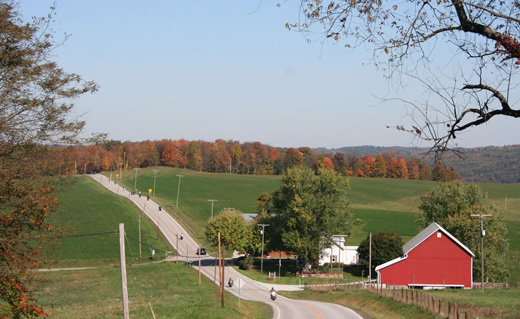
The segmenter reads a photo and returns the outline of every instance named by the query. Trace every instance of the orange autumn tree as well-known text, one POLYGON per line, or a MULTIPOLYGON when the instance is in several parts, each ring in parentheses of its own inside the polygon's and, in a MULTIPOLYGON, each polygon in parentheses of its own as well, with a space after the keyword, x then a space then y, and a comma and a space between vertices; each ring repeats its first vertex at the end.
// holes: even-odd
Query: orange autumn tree
POLYGON ((37 305, 37 300, 32 297, 28 287, 32 279, 33 274, 32 270, 38 266, 41 260, 40 249, 37 242, 42 241, 51 233, 53 227, 47 223, 47 217, 55 210, 57 202, 52 186, 42 186, 49 183, 48 178, 42 176, 38 173, 45 168, 43 163, 33 160, 37 155, 46 152, 40 147, 34 146, 24 146, 23 150, 13 152, 8 156, 4 156, 0 162, 0 198, 2 211, 0 215, 0 283, 0 318, 16 318, 46 316, 43 308, 37 305), (16 166, 20 172, 14 172, 8 168, 8 165, 16 166))

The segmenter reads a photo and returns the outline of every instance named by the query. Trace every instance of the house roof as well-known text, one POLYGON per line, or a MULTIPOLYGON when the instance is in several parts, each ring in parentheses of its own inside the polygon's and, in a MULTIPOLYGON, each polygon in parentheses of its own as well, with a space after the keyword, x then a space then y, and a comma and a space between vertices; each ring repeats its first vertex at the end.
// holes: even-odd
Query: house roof
POLYGON ((463 244, 446 230, 439 225, 435 222, 434 222, 424 229, 404 245, 403 246, 403 256, 396 258, 378 266, 374 269, 377 271, 383 268, 387 267, 391 265, 399 262, 407 258, 407 254, 437 231, 441 231, 474 258, 474 254, 463 244))

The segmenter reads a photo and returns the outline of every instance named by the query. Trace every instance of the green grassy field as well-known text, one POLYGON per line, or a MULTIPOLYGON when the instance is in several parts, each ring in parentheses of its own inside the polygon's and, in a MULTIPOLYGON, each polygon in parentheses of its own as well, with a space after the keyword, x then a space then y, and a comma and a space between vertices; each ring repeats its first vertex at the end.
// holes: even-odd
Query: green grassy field
MULTIPOLYGON (((127 236, 126 245, 127 274, 130 305, 130 316, 134 318, 151 318, 150 302, 157 318, 201 318, 211 313, 211 318, 265 318, 270 316, 270 309, 265 303, 243 302, 239 309, 237 297, 227 295, 227 305, 221 309, 217 286, 203 276, 201 286, 198 285, 198 272, 194 269, 185 267, 185 263, 157 263, 153 262, 166 257, 162 252, 172 250, 161 235, 157 238, 156 228, 144 217, 141 222, 143 241, 159 252, 152 260, 150 247, 143 245, 143 260, 139 261, 138 243, 128 237, 138 238, 138 210, 126 199, 109 192, 96 182, 86 177, 74 178, 75 184, 70 181, 58 188, 61 206, 51 220, 53 224, 65 227, 67 236, 95 234, 118 230, 118 223, 124 223, 127 236)), ((121 283, 119 260, 119 234, 110 234, 64 238, 58 246, 48 245, 41 250, 56 262, 50 265, 54 268, 89 266, 98 268, 85 270, 73 270, 38 273, 32 290, 37 291, 36 296, 48 312, 53 314, 52 318, 122 318, 121 283)))
MULTIPOLYGON (((103 264, 119 263, 119 238, 117 233, 97 235, 89 235, 118 231, 118 223, 124 223, 127 236, 127 243, 126 256, 129 263, 137 262, 139 258, 139 249, 138 242, 130 238, 138 239, 139 210, 125 198, 112 194, 105 190, 96 182, 88 178, 76 178, 74 183, 69 182, 58 190, 60 206, 56 213, 50 217, 51 224, 60 225, 65 231, 64 236, 82 236, 80 237, 65 237, 55 246, 45 246, 43 252, 50 258, 57 261, 59 267, 88 266, 103 264)), ((157 251, 156 258, 166 257, 164 252, 172 250, 161 235, 157 240, 157 232, 155 227, 143 218, 142 223, 142 258, 147 261, 151 256, 151 246, 157 251)))
MULTIPOLYGON (((264 304, 246 301, 242 300, 239 309, 237 297, 226 294, 225 307, 221 309, 218 287, 209 280, 204 278, 200 287, 198 283, 198 273, 192 269, 187 271, 183 263, 152 263, 144 265, 127 267, 130 318, 153 318, 149 303, 151 304, 156 318, 269 318, 271 309, 264 304)), ((122 311, 120 269, 116 267, 103 267, 98 269, 39 273, 39 279, 43 281, 45 288, 38 293, 37 297, 48 312, 52 313, 52 318, 62 319, 122 318, 122 311)))

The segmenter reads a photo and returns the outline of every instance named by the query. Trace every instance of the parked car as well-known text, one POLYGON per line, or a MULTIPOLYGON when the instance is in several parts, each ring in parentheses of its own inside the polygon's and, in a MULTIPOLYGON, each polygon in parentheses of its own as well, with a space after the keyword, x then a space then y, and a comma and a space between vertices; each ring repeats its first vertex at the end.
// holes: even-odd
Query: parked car
POLYGON ((196 254, 199 255, 199 254, 202 255, 206 255, 206 253, 207 253, 205 248, 200 248, 200 252, 199 249, 197 249, 196 254))

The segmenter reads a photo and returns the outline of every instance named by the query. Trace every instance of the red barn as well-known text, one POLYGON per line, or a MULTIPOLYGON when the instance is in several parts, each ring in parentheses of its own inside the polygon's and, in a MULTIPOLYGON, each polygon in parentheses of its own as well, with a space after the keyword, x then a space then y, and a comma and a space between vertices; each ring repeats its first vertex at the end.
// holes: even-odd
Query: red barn
POLYGON ((467 247, 436 223, 432 223, 403 246, 403 256, 390 261, 376 267, 376 271, 378 275, 378 283, 389 285, 427 287, 467 287, 471 288, 473 283, 473 259, 474 255, 467 247))

